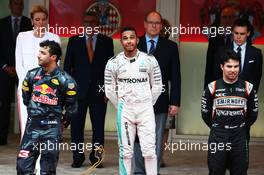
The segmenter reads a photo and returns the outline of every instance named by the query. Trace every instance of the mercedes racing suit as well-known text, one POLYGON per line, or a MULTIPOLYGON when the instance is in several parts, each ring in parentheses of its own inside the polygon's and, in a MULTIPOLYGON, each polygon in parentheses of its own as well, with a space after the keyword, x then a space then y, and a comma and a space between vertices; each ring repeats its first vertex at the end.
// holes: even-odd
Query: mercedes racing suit
POLYGON ((56 66, 55 70, 48 74, 44 70, 43 68, 35 68, 28 72, 22 84, 22 90, 23 102, 27 107, 28 117, 24 135, 20 146, 20 150, 17 159, 17 171, 19 175, 34 174, 35 163, 39 155, 41 155, 40 166, 41 167, 40 174, 42 175, 47 174, 51 175, 56 174, 56 169, 59 153, 61 137, 61 122, 62 118, 68 122, 70 122, 70 118, 77 113, 76 83, 69 75, 56 66))
POLYGON ((258 112, 258 99, 252 84, 246 81, 239 79, 233 84, 226 84, 222 78, 209 84, 203 94, 201 104, 202 117, 205 122, 211 129, 208 142, 208 159, 209 175, 224 175, 228 165, 230 170, 230 175, 246 175, 248 167, 248 147, 246 134, 247 130, 256 120, 258 112))
POLYGON ((106 66, 105 73, 105 91, 107 96, 117 109, 117 127, 119 143, 119 174, 122 175, 131 174, 131 162, 133 155, 134 141, 136 133, 137 132, 140 142, 143 156, 145 159, 145 164, 147 175, 157 175, 157 162, 155 150, 155 120, 153 107, 162 90, 162 79, 160 69, 158 63, 154 57, 143 52, 137 51, 135 57, 128 59, 123 52, 119 53, 117 56, 109 60, 106 66))

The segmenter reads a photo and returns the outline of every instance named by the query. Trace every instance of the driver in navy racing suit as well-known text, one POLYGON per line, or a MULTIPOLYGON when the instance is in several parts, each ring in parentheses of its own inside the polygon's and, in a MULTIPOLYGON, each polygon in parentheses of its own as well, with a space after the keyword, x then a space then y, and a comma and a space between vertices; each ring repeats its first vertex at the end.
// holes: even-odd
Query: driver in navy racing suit
POLYGON ((59 143, 61 142, 62 134, 62 124, 66 127, 69 125, 71 117, 77 112, 76 89, 76 83, 69 75, 57 66, 57 62, 61 55, 61 49, 58 43, 54 41, 46 41, 40 43, 40 52, 38 56, 38 60, 41 67, 29 70, 23 82, 22 89, 23 102, 27 106, 28 116, 25 132, 22 139, 17 159, 17 175, 33 175, 37 158, 41 153, 40 168, 41 166, 40 175, 52 175, 56 174, 56 170, 59 154, 59 143))

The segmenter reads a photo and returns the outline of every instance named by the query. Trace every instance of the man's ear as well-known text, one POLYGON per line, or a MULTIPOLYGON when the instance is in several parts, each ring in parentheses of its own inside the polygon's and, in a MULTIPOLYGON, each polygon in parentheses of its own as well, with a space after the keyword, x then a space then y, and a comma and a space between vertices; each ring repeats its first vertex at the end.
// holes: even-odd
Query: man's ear
POLYGON ((220 64, 220 67, 223 72, 224 65, 222 64, 220 64))
POLYGON ((247 37, 251 36, 250 35, 250 31, 247 32, 247 37))
POLYGON ((146 29, 148 24, 147 23, 144 19, 144 29, 146 29))
POLYGON ((56 62, 57 56, 55 55, 51 55, 50 58, 56 62))
POLYGON ((137 36, 137 46, 139 42, 139 38, 137 36))

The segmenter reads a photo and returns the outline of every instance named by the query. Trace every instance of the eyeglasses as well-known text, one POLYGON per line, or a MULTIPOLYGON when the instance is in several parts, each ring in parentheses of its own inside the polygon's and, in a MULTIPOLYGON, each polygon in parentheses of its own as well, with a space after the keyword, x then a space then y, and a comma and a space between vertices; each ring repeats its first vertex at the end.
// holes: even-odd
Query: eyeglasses
POLYGON ((147 24, 154 25, 160 25, 163 24, 159 21, 146 21, 147 24))

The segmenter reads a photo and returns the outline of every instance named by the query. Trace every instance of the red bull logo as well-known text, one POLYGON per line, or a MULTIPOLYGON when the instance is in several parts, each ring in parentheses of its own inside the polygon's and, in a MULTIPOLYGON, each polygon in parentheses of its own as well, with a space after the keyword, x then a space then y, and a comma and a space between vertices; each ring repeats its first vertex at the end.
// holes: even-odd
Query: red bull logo
POLYGON ((42 84, 42 85, 35 86, 34 88, 34 92, 39 92, 44 95, 48 95, 49 94, 55 96, 56 96, 56 89, 53 89, 46 84, 42 84))

